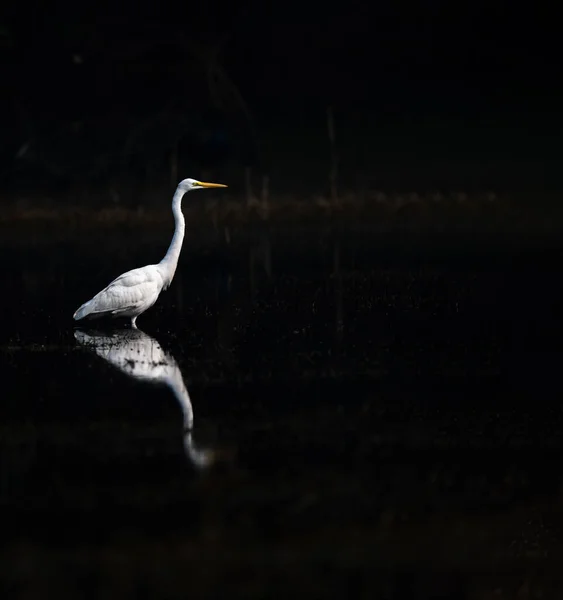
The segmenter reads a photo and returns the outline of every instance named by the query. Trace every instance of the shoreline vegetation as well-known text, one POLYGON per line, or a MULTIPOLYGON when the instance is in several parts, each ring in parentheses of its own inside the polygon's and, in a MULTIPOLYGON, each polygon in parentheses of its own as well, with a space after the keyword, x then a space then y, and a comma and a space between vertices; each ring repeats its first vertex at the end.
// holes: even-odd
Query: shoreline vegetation
MULTIPOLYGON (((231 193, 185 199, 183 209, 187 224, 203 233, 235 228, 262 226, 285 228, 300 227, 329 226, 372 229, 383 232, 403 231, 416 233, 455 232, 511 233, 531 236, 563 233, 563 207, 557 198, 541 193, 519 197, 515 194, 488 191, 472 193, 460 192, 395 193, 374 190, 360 193, 343 192, 336 199, 330 195, 274 195, 260 199, 231 193)), ((0 213, 0 231, 4 241, 23 229, 39 233, 62 229, 67 233, 98 229, 169 231, 173 223, 169 200, 161 201, 163 194, 154 194, 154 199, 135 206, 114 202, 73 202, 57 200, 53 197, 34 195, 14 197, 0 195, 3 207, 0 213)))

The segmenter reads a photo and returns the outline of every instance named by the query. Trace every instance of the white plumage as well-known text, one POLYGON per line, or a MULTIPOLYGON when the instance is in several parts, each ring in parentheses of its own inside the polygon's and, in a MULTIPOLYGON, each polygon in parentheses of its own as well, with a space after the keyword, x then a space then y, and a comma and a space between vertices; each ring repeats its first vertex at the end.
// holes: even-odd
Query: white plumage
POLYGON ((169 287, 174 276, 182 246, 185 229, 185 222, 181 209, 181 201, 186 192, 197 189, 228 187, 222 184, 207 183, 191 179, 184 179, 178 186, 172 201, 172 209, 175 221, 175 231, 169 248, 165 256, 159 263, 131 270, 119 276, 90 300, 82 305, 73 315, 74 320, 101 318, 107 316, 112 318, 121 317, 131 318, 131 326, 136 329, 136 320, 138 316, 154 305, 161 291, 169 287))

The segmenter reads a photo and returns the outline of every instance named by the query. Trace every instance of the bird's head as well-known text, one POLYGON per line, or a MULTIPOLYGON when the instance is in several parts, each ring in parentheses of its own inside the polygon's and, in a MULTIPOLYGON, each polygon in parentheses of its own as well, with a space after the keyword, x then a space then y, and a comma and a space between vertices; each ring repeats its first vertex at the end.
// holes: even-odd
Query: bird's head
POLYGON ((179 183, 178 188, 186 192, 198 189, 211 188, 223 188, 227 187, 226 185, 213 183, 203 182, 189 178, 183 180, 179 183))

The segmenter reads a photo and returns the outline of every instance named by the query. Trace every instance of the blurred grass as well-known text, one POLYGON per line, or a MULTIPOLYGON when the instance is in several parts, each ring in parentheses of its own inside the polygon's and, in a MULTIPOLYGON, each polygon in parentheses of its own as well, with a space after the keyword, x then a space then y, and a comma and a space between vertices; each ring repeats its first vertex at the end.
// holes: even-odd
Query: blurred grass
MULTIPOLYGON (((366 190, 362 192, 343 192, 336 204, 323 194, 300 197, 293 195, 275 195, 265 202, 253 197, 248 200, 229 194, 184 199, 183 211, 189 223, 214 228, 238 224, 247 224, 266 221, 272 224, 302 224, 336 220, 340 222, 370 222, 382 228, 400 227, 416 230, 432 229, 447 230, 451 228, 524 231, 534 229, 550 230, 563 226, 563 204, 548 194, 499 194, 489 191, 471 193, 462 191, 444 193, 436 191, 421 193, 414 192, 398 193, 375 190, 366 190)), ((127 206, 115 201, 111 203, 95 202, 76 203, 64 202, 48 196, 30 196, 15 198, 3 198, 4 207, 0 215, 0 226, 28 226, 48 224, 50 228, 60 226, 66 230, 99 227, 130 226, 136 228, 147 226, 169 228, 172 220, 169 202, 148 202, 143 205, 127 206)))

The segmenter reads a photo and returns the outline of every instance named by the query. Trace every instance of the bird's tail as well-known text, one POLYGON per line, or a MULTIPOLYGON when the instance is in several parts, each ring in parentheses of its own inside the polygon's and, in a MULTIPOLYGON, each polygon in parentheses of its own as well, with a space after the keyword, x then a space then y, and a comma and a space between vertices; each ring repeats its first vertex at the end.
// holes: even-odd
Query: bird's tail
POLYGON ((75 320, 80 320, 82 319, 89 314, 90 310, 90 302, 87 302, 77 309, 73 316, 74 321, 75 320))

